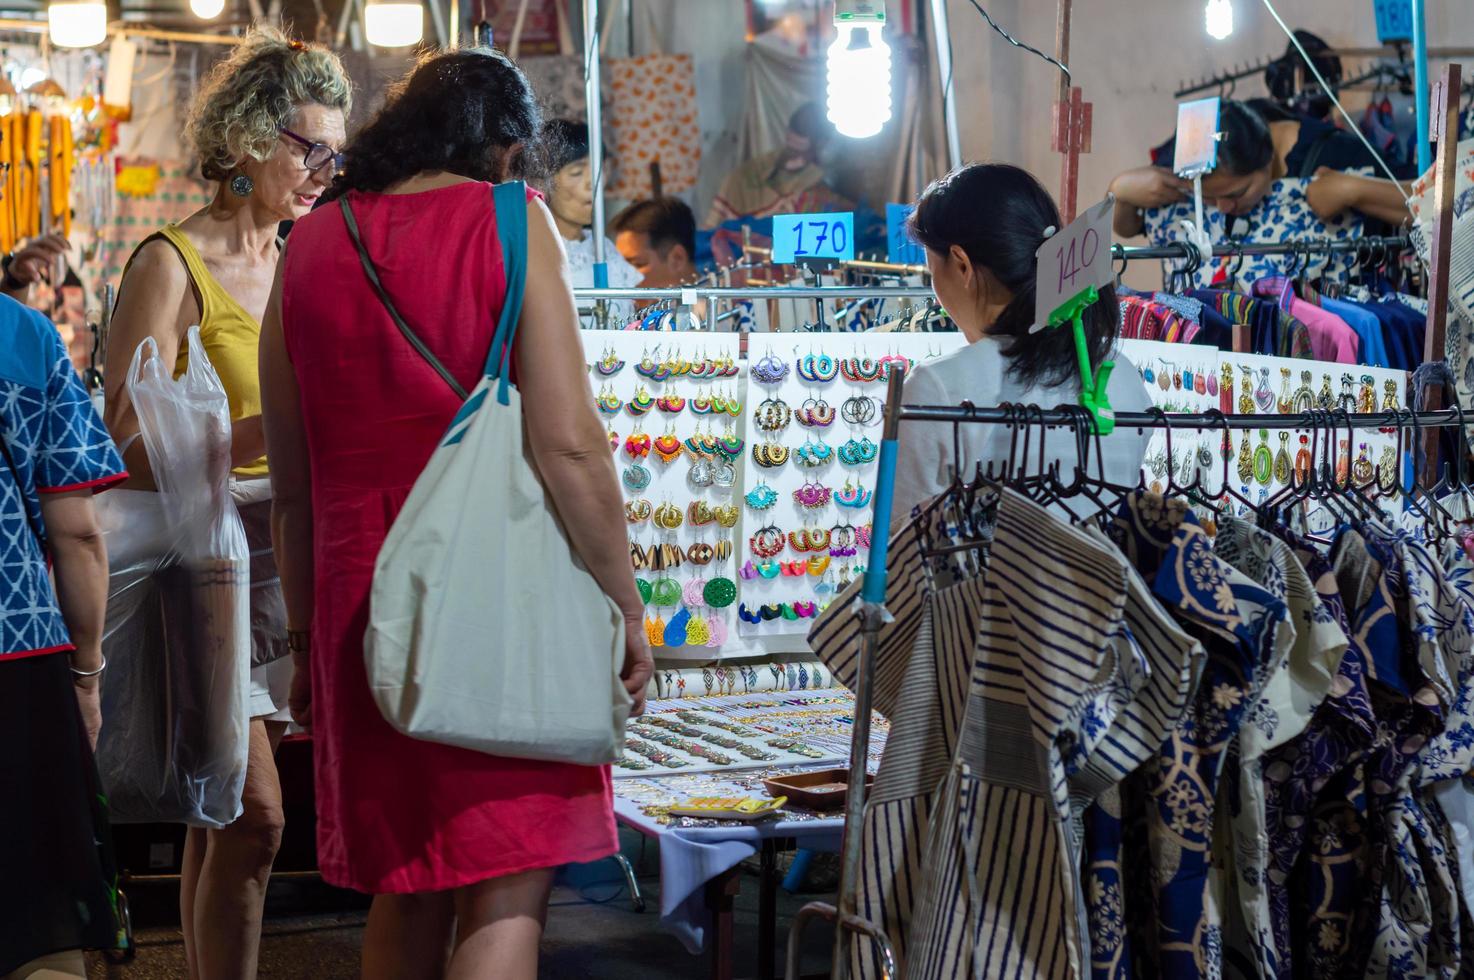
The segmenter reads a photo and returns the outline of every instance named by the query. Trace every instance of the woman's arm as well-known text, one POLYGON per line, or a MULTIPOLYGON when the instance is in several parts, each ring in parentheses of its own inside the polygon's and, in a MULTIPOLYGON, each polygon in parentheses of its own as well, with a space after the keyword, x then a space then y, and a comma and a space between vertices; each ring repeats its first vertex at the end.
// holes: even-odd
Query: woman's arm
POLYGON ((1307 199, 1316 215, 1326 220, 1334 219, 1348 210, 1353 210, 1398 227, 1410 217, 1405 195, 1412 193, 1412 182, 1398 184, 1388 180, 1358 175, 1321 167, 1317 171, 1307 189, 1307 199))
MULTIPOLYGON (((175 248, 162 238, 144 245, 132 262, 120 286, 118 302, 111 321, 104 375, 106 380, 104 420, 115 442, 122 447, 139 432, 138 420, 126 388, 128 370, 138 346, 148 337, 153 336, 163 363, 172 369, 190 325, 199 323, 201 314, 188 272, 175 248)), ((259 417, 236 421, 232 428, 232 466, 258 459, 265 452, 259 417)), ((153 489, 154 482, 143 440, 134 440, 123 453, 130 475, 127 488, 153 489)))
POLYGON ((104 369, 105 387, 104 421, 116 445, 125 447, 123 455, 130 477, 126 487, 152 489, 154 482, 143 440, 134 438, 139 432, 138 420, 127 389, 127 375, 136 350, 145 339, 153 336, 164 364, 173 366, 189 324, 198 320, 198 305, 191 288, 189 275, 176 250, 165 240, 156 240, 141 247, 121 281, 118 300, 111 321, 104 369))
POLYGON ((644 606, 634 581, 619 484, 604 428, 595 412, 566 262, 551 215, 540 200, 528 203, 528 264, 524 304, 513 352, 522 402, 539 408, 524 415, 534 462, 576 551, 606 594, 618 605, 626 620, 627 652, 623 678, 640 711, 653 664, 643 626, 644 606))
POLYGON ((1144 227, 1143 210, 1164 206, 1189 199, 1193 185, 1164 168, 1149 166, 1123 172, 1112 181, 1109 190, 1116 198, 1113 222, 1114 232, 1121 237, 1133 237, 1142 233, 1144 227))
POLYGON ((273 499, 271 525, 273 546, 285 601, 289 634, 299 634, 292 638, 295 670, 289 702, 294 721, 310 728, 310 690, 309 651, 300 637, 312 628, 315 604, 314 532, 311 493, 311 467, 301 412, 299 387, 285 344, 281 313, 282 269, 286 260, 284 251, 264 316, 259 349, 259 365, 265 441, 269 457, 273 499))

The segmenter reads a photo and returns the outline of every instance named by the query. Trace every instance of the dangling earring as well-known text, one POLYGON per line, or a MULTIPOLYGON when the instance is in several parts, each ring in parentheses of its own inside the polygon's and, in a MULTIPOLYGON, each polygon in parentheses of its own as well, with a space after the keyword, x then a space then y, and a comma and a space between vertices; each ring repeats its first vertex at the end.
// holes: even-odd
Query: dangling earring
POLYGON ((237 175, 231 179, 229 186, 232 193, 239 197, 246 198, 254 191, 254 183, 250 177, 243 173, 237 175))

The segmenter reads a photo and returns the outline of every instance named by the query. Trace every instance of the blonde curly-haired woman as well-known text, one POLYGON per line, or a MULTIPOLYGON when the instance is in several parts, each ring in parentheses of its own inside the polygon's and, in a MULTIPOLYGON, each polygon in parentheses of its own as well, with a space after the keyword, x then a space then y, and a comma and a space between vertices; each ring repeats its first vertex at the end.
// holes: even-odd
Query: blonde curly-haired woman
POLYGON ((131 259, 121 283, 108 352, 106 422, 132 474, 128 487, 153 490, 150 467, 124 383, 132 353, 147 336, 156 339, 162 359, 176 363, 176 376, 186 369, 185 333, 199 323, 205 348, 229 395, 236 496, 252 551, 252 690, 250 752, 240 818, 222 830, 189 829, 183 865, 181 914, 190 978, 255 978, 266 885, 284 826, 280 787, 272 754, 289 721, 286 710, 292 670, 280 586, 272 559, 269 525, 270 497, 257 368, 260 324, 271 290, 279 254, 278 225, 305 216, 336 174, 351 98, 351 85, 338 59, 325 48, 289 41, 272 31, 256 31, 211 71, 193 105, 186 130, 207 179, 217 182, 214 198, 206 208, 144 242, 131 259))

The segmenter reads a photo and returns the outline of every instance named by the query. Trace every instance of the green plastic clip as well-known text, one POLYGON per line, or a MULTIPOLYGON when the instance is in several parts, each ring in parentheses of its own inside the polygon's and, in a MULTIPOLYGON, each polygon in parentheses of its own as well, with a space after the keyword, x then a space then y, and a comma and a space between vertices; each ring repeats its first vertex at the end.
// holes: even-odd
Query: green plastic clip
POLYGON ((1072 321, 1077 357, 1081 379, 1080 404, 1091 414, 1097 434, 1104 436, 1112 433, 1115 425, 1115 414, 1109 402, 1107 391, 1110 377, 1115 365, 1113 361, 1103 361, 1096 371, 1091 370, 1089 350, 1082 318, 1083 311, 1101 298, 1096 287, 1091 286, 1054 311, 1049 317, 1048 326, 1052 328, 1072 321))

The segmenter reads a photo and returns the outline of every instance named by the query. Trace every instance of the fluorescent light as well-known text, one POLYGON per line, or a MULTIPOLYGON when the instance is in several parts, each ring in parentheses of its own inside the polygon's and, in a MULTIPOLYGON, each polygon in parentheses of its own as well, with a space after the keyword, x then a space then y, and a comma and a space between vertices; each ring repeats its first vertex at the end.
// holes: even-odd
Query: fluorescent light
POLYGON ((883 24, 877 23, 837 22, 838 36, 827 51, 827 115, 839 133, 852 138, 869 138, 879 133, 892 114, 891 79, 891 52, 883 37, 883 24))
POLYGON ((225 0, 190 0, 190 8, 196 17, 205 20, 209 20, 219 16, 223 12, 225 5, 225 0))
POLYGON ((420 2, 371 2, 365 3, 364 11, 366 36, 369 43, 382 47, 404 47, 419 43, 423 39, 424 21, 424 9, 420 2))
POLYGON ((82 0, 52 0, 47 9, 49 36, 52 44, 63 47, 82 48, 100 45, 107 39, 107 9, 105 3, 82 0))
POLYGON ((1207 0, 1205 11, 1205 22, 1207 33, 1216 40, 1223 40, 1230 36, 1234 29, 1234 14, 1231 0, 1207 0))

